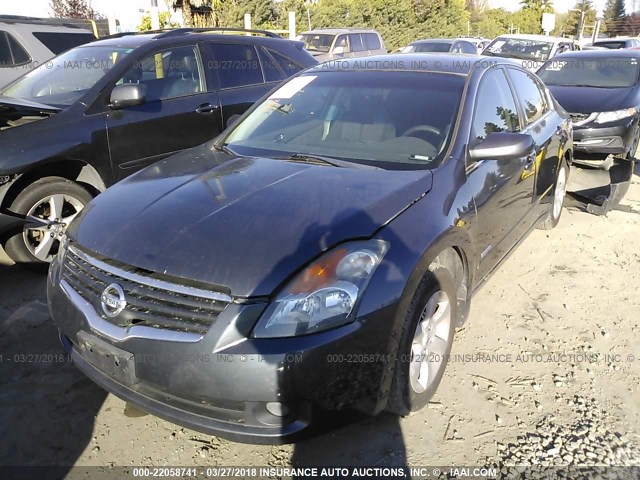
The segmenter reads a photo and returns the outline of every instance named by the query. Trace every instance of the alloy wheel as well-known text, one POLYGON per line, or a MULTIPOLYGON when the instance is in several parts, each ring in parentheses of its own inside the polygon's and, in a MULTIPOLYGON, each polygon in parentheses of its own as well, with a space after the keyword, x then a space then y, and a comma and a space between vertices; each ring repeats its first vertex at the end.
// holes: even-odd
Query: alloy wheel
POLYGON ((411 388, 417 393, 422 393, 430 387, 446 364, 445 358, 448 346, 449 333, 452 326, 451 306, 449 296, 443 290, 438 290, 428 300, 420 316, 411 346, 411 356, 409 368, 409 376, 411 388))
POLYGON ((553 207, 552 215, 554 219, 557 219, 560 215, 563 204, 566 191, 566 169, 563 167, 561 167, 558 173, 558 177, 556 182, 556 186, 554 194, 553 207))
POLYGON ((61 240, 69 224, 80 212, 84 208, 84 204, 75 197, 65 194, 55 194, 43 198, 30 209, 26 215, 47 220, 49 224, 36 227, 28 227, 24 229, 23 236, 25 244, 32 255, 42 262, 50 262, 57 252, 61 240))

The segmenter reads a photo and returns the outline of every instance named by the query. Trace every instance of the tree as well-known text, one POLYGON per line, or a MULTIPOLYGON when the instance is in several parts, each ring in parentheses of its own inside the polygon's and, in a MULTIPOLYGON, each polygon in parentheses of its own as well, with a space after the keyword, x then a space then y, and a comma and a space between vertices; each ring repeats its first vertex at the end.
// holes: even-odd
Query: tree
POLYGON ((501 8, 488 10, 474 19, 472 15, 471 26, 471 32, 475 35, 487 38, 494 38, 498 36, 509 32, 509 30, 513 22, 513 13, 501 8))
POLYGON ((173 5, 174 10, 181 9, 183 18, 183 23, 185 27, 193 27, 195 26, 193 14, 193 9, 196 8, 206 7, 210 6, 211 2, 207 0, 174 0, 173 5))
POLYGON ((278 11, 276 3, 271 0, 235 0, 225 4, 225 8, 221 12, 221 20, 223 25, 231 27, 244 27, 244 14, 251 14, 252 28, 274 29, 279 22, 278 11))
POLYGON ((596 18, 596 12, 593 5, 592 0, 578 0, 574 8, 570 13, 565 26, 565 33, 578 36, 582 34, 586 26, 594 25, 596 18))
POLYGON ((50 4, 51 9, 55 18, 70 18, 93 19, 97 19, 101 17, 88 3, 87 0, 52 0, 50 4))
POLYGON ((624 0, 607 0, 603 14, 603 29, 611 35, 619 35, 624 30, 626 13, 625 12, 625 5, 624 0))
MULTIPOLYGON (((159 12, 159 23, 161 29, 166 28, 175 28, 180 25, 171 21, 171 14, 168 12, 159 12)), ((138 31, 148 31, 152 30, 152 23, 150 14, 148 12, 142 17, 141 22, 137 27, 138 31)))

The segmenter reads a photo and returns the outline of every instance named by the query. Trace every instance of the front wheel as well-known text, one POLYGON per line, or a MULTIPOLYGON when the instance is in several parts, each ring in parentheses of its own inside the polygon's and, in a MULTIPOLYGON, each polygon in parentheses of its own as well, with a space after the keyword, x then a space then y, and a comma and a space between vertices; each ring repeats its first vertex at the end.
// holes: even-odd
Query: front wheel
POLYGON ((59 247, 59 243, 69 224, 92 199, 92 195, 80 185, 76 183, 61 177, 45 177, 28 186, 17 196, 10 207, 13 212, 50 221, 50 225, 24 229, 14 233, 4 242, 5 253, 16 263, 38 270, 45 270, 56 254, 59 247))
POLYGON ((553 195, 553 199, 551 203, 549 212, 545 218, 539 226, 540 229, 547 230, 555 228, 559 222, 563 206, 566 193, 568 174, 568 166, 566 162, 562 161, 559 168, 553 195))
POLYGON ((427 273, 420 285, 408 310, 398 350, 393 381, 387 410, 398 415, 405 415, 423 408, 433 396, 443 376, 452 346, 455 327, 458 322, 459 311, 456 299, 456 290, 453 276, 445 267, 437 266, 427 273))

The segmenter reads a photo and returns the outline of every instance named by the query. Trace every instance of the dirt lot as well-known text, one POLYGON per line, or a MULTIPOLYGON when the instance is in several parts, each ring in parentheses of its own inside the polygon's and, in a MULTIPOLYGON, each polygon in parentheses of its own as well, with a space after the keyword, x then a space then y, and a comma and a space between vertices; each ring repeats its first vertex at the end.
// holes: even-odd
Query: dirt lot
POLYGON ((0 448, 0 465, 274 465, 447 465, 526 464, 534 458, 548 464, 640 464, 637 447, 640 443, 640 268, 640 177, 636 176, 622 207, 605 217, 592 216, 575 208, 565 209, 560 225, 553 232, 534 231, 473 300, 470 322, 456 336, 452 360, 430 408, 399 420, 389 415, 352 423, 294 446, 254 446, 238 444, 187 430, 140 412, 91 383, 65 361, 46 308, 45 278, 12 266, 0 251, 0 423, 4 432, 0 448))

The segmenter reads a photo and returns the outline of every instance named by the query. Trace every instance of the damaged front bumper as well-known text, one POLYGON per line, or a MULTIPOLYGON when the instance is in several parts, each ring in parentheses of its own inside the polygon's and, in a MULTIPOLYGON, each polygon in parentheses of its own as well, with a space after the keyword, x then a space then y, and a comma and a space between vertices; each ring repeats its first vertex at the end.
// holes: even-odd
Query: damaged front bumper
POLYGON ((572 165, 567 188, 568 192, 579 201, 586 204, 586 211, 596 215, 604 215, 618 205, 628 191, 634 171, 635 163, 634 159, 624 159, 616 158, 610 155, 606 160, 597 164, 590 164, 586 162, 576 161, 572 165))

